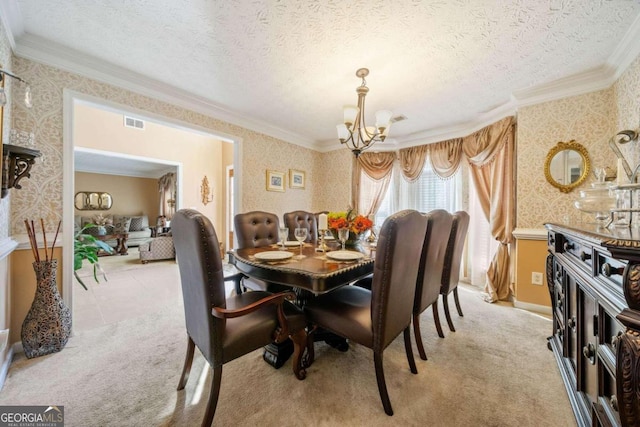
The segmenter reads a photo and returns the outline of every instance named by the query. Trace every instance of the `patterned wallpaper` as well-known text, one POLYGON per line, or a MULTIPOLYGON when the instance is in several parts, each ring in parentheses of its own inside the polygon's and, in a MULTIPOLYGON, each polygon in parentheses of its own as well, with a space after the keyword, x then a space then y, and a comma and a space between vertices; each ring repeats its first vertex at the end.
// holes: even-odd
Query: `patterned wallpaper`
POLYGON ((334 211, 339 211, 346 210, 351 201, 350 193, 351 179, 351 174, 353 163, 353 154, 348 149, 344 148, 338 150, 320 154, 320 161, 316 163, 316 174, 318 177, 317 183, 314 188, 313 203, 314 201, 313 211, 316 212, 325 210, 334 211))
MULTIPOLYGON (((546 181, 544 174, 544 165, 547 152, 559 142, 573 140, 585 146, 590 156, 592 168, 608 166, 615 169, 616 163, 615 156, 606 143, 615 132, 615 121, 613 103, 613 89, 605 90, 536 105, 518 110, 517 139, 517 228, 541 228, 545 222, 569 222, 582 220, 582 213, 573 206, 573 202, 578 196, 577 190, 567 194, 561 192, 546 181)), ((594 179, 592 174, 582 186, 587 187, 594 179)))
MULTIPOLYGON (((545 181, 543 167, 547 152, 559 141, 567 141, 573 139, 587 147, 593 168, 608 166, 616 170, 616 158, 608 144, 609 139, 617 132, 624 129, 638 129, 640 124, 640 55, 627 69, 613 86, 609 89, 527 107, 518 110, 517 153, 517 228, 541 228, 545 222, 577 223, 583 221, 592 221, 592 216, 578 211, 573 203, 579 197, 578 190, 587 187, 596 179, 592 176, 579 188, 568 194, 562 193, 545 181)), ((640 160, 640 144, 637 142, 623 147, 623 152, 632 169, 640 160)))
MULTIPOLYGON (((640 132, 640 55, 621 76, 614 86, 614 98, 617 109, 617 131, 628 129, 634 129, 640 132)), ((622 145, 621 149, 627 161, 633 169, 640 161, 640 142, 631 144, 622 145)))
POLYGON ((11 210, 11 233, 22 233, 22 219, 27 218, 44 218, 48 232, 54 230, 62 215, 63 88, 66 88, 134 108, 181 121, 242 138, 243 142, 242 183, 242 205, 244 211, 259 209, 270 211, 278 214, 297 209, 315 209, 312 200, 320 200, 330 209, 347 205, 351 188, 346 177, 350 176, 349 152, 345 150, 323 154, 160 101, 58 69, 22 58, 14 58, 14 71, 31 83, 34 107, 30 110, 14 105, 14 125, 17 129, 35 132, 36 147, 42 151, 45 160, 35 165, 30 179, 22 181, 23 189, 14 193, 11 210), (267 168, 288 173, 289 168, 306 171, 306 188, 293 190, 287 187, 284 193, 266 191, 265 179, 267 168), (321 199, 314 198, 316 191, 321 199))

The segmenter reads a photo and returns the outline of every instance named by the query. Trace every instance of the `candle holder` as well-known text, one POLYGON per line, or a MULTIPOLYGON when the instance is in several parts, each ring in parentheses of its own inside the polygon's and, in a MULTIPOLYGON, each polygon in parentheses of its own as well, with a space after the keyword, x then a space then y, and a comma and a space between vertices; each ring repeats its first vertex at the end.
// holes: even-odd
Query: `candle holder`
POLYGON ((319 230, 320 234, 320 242, 317 249, 320 252, 327 252, 329 249, 325 242, 325 238, 326 232, 329 230, 325 229, 321 229, 319 230))

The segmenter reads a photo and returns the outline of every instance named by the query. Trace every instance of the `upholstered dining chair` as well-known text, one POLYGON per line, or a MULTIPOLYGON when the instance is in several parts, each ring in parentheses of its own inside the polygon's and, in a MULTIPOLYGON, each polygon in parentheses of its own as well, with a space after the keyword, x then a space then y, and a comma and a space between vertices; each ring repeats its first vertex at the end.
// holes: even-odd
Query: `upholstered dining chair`
MULTIPOLYGON (((405 350, 411 372, 415 374, 417 370, 411 347, 410 327, 416 280, 420 259, 416 255, 422 248, 427 225, 427 218, 415 210, 405 210, 388 217, 381 229, 376 254, 371 290, 356 286, 345 286, 309 300, 304 309, 313 328, 320 327, 330 331, 373 350, 375 370, 379 392, 386 415, 393 415, 393 411, 387 390, 383 367, 383 352, 392 341, 403 331, 405 350)), ((308 340, 308 366, 312 363, 314 358, 312 332, 308 340)))
POLYGON ((464 317, 460 306, 457 287, 458 285, 462 258, 462 254, 467 233, 470 220, 469 214, 464 211, 458 211, 453 214, 453 221, 445 256, 445 260, 440 291, 442 296, 443 306, 446 318, 450 331, 455 332, 455 328, 451 319, 448 303, 448 295, 452 292, 459 317, 464 317))
MULTIPOLYGON (((279 240, 279 219, 277 215, 269 212, 259 211, 251 211, 249 212, 236 214, 234 218, 234 229, 239 249, 267 246, 273 244, 277 244, 279 240)), ((242 285, 246 288, 253 290, 267 290, 273 292, 281 291, 289 289, 282 286, 268 283, 260 280, 248 277, 242 278, 242 285)))
POLYGON ((418 271, 413 312, 413 326, 416 343, 421 359, 428 360, 424 348, 420 331, 420 315, 431 305, 438 335, 443 337, 439 319, 437 303, 440 293, 442 273, 444 266, 447 244, 452 225, 452 215, 445 210, 437 209, 424 214, 428 221, 428 225, 420 257, 420 266, 418 271))
POLYGON ((210 221, 196 210, 182 209, 175 214, 172 221, 172 228, 182 287, 188 343, 183 371, 177 389, 182 390, 187 383, 196 345, 213 370, 213 377, 206 411, 202 425, 209 426, 213 420, 219 395, 223 365, 233 360, 268 344, 274 340, 281 341, 291 336, 295 347, 293 369, 297 379, 305 379, 306 373, 302 366, 302 354, 306 347, 306 320, 301 310, 285 299, 293 293, 274 294, 260 291, 248 292, 226 298, 221 257, 217 235, 210 221))
POLYGON ((294 234, 296 228, 308 228, 308 233, 306 241, 314 244, 317 242, 318 235, 316 215, 313 213, 300 210, 286 213, 283 216, 285 226, 289 228, 289 240, 296 240, 294 234))

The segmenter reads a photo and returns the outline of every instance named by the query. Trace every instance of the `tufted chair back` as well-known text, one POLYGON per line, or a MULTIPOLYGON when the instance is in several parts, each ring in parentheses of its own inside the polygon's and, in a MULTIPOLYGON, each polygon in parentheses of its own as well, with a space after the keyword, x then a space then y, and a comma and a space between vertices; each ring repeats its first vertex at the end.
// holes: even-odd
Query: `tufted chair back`
POLYGON ((296 228, 304 227, 308 229, 308 235, 305 241, 306 242, 316 243, 318 235, 316 215, 313 213, 300 210, 286 213, 283 216, 285 225, 289 230, 289 240, 296 240, 294 234, 296 228))
POLYGON ((278 239, 279 221, 278 216, 272 213, 261 211, 252 211, 235 215, 234 219, 235 231, 239 249, 264 246, 278 243, 278 239))

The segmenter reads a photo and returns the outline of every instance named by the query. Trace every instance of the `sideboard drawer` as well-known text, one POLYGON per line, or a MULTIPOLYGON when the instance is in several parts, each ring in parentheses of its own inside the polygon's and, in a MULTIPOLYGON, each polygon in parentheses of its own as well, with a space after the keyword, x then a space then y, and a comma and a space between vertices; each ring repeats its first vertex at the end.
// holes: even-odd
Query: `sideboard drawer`
POLYGON ((598 251, 596 251, 597 260, 596 262, 597 276, 602 279, 613 283, 617 285, 622 286, 623 275, 625 266, 626 264, 620 261, 598 251))
POLYGON ((575 257, 575 264, 591 275, 592 275, 593 255, 593 247, 583 243, 579 240, 568 237, 565 236, 563 246, 564 253, 571 257, 575 257))

